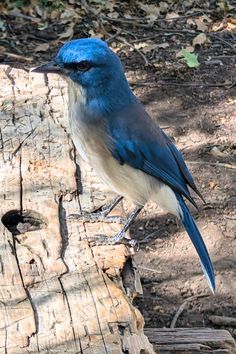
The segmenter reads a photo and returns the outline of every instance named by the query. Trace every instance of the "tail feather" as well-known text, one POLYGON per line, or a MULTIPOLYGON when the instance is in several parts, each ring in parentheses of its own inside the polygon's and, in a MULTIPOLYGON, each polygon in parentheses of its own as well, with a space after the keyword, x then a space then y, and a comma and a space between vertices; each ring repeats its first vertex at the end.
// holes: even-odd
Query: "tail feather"
POLYGON ((178 195, 177 198, 179 202, 179 204, 182 210, 181 221, 187 232, 199 256, 201 265, 205 276, 209 285, 209 286, 213 293, 215 292, 215 282, 214 271, 212 263, 205 244, 199 231, 195 222, 182 197, 178 195))

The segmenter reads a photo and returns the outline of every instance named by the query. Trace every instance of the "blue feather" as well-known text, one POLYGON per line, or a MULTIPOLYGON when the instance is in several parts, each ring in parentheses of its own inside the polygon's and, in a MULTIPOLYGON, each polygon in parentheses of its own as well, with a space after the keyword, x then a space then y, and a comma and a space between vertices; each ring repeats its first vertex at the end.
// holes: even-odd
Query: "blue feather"
POLYGON ((181 216, 181 221, 187 232, 199 256, 201 265, 204 273, 206 277, 208 284, 214 294, 215 288, 215 284, 214 271, 212 263, 206 247, 201 235, 193 218, 191 214, 182 197, 176 193, 176 196, 178 200, 183 213, 182 218, 181 216))
POLYGON ((197 208, 196 204, 191 196, 188 189, 188 185, 197 192, 193 179, 183 159, 182 155, 177 149, 172 142, 157 125, 154 125, 140 103, 136 102, 123 112, 117 116, 113 116, 109 122, 110 126, 110 130, 114 143, 111 148, 113 156, 122 164, 127 164, 159 179, 169 186, 177 192, 183 195, 197 208), (129 127, 130 117, 135 117, 135 131, 129 127))

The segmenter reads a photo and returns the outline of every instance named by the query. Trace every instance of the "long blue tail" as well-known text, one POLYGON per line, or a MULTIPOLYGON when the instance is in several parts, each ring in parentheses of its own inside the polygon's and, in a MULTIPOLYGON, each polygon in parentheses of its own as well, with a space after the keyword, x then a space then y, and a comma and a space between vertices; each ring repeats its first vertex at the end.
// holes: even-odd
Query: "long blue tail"
POLYGON ((211 260, 204 242, 195 222, 183 199, 180 195, 176 195, 183 213, 183 216, 181 217, 181 221, 187 232, 199 256, 202 268, 210 288, 214 294, 215 288, 215 279, 213 266, 211 260))

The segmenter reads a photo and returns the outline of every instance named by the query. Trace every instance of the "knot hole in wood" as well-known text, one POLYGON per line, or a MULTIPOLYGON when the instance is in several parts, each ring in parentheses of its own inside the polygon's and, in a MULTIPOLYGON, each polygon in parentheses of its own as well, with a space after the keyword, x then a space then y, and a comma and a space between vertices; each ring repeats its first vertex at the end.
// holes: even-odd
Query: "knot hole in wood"
POLYGON ((21 210, 17 209, 13 210, 11 210, 6 213, 3 215, 1 220, 5 227, 14 235, 24 234, 24 233, 28 232, 42 229, 47 227, 48 223, 48 222, 47 218, 40 213, 32 210, 23 210, 21 213, 21 210))

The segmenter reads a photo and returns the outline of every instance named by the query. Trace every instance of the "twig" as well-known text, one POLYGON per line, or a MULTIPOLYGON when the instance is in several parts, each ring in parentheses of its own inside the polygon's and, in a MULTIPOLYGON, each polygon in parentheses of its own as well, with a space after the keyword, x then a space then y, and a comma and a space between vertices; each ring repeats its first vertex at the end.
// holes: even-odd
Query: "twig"
POLYGON ((123 29, 121 29, 113 25, 112 26, 116 31, 120 31, 124 33, 128 34, 136 39, 137 39, 136 35, 130 31, 123 29))
POLYGON ((128 41, 121 37, 117 37, 118 40, 131 48, 135 51, 143 58, 145 65, 146 66, 150 65, 149 64, 149 63, 146 57, 139 49, 135 48, 135 46, 134 46, 128 42, 128 41))
POLYGON ((108 43, 115 39, 115 38, 121 34, 122 30, 121 29, 119 30, 113 35, 110 35, 107 31, 106 34, 107 35, 110 37, 105 41, 108 43))
POLYGON ((197 82, 182 82, 184 83, 179 82, 160 80, 152 84, 145 82, 131 82, 130 85, 137 86, 147 86, 151 88, 158 87, 156 86, 163 85, 181 86, 184 87, 224 87, 228 89, 229 89, 235 86, 236 85, 236 81, 228 83, 221 83, 223 84, 217 83, 216 84, 197 82))
POLYGON ((234 169, 232 170, 236 169, 236 165, 226 164, 228 163, 213 162, 197 161, 186 161, 187 164, 198 165, 207 165, 216 166, 232 169, 234 169))
POLYGON ((30 62, 31 62, 35 59, 27 57, 23 56, 13 53, 8 52, 4 52, 4 53, 6 56, 22 60, 30 62))
POLYGON ((41 21, 41 19, 25 15, 19 12, 13 11, 9 11, 7 15, 10 17, 15 17, 13 18, 17 17, 21 18, 35 22, 37 22, 37 23, 41 21))
POLYGON ((232 220, 236 220, 236 216, 224 215, 226 219, 232 220))
POLYGON ((101 15, 100 18, 108 21, 111 22, 126 24, 133 25, 137 27, 147 28, 148 29, 153 28, 153 23, 149 24, 146 24, 138 22, 139 21, 143 19, 137 19, 137 21, 134 19, 129 19, 113 18, 103 15, 101 15))
POLYGON ((236 52, 236 50, 235 46, 230 43, 219 36, 217 34, 213 33, 209 33, 210 36, 217 39, 232 49, 233 49, 234 52, 236 52))
MULTIPOLYGON (((162 227, 158 229, 157 229, 153 232, 152 232, 142 239, 143 240, 138 241, 139 244, 147 243, 150 238, 152 238, 152 237, 157 235, 157 233, 159 233, 165 230, 166 229, 162 227)), ((163 130, 163 127, 162 128, 163 130)), ((165 130, 165 127, 164 128, 165 130)))
POLYGON ((159 271, 148 267, 142 266, 138 266, 138 269, 140 269, 148 271, 159 274, 163 273, 161 272, 163 271, 159 271))
POLYGON ((172 21, 181 20, 187 18, 191 18, 199 15, 202 14, 202 11, 200 11, 187 15, 182 15, 177 17, 166 19, 160 19, 159 22, 160 20, 169 21, 167 22, 172 21))
POLYGON ((170 327, 172 329, 174 329, 176 325, 178 319, 181 314, 184 310, 188 304, 190 302, 196 299, 201 298, 207 297, 210 295, 202 294, 200 295, 195 295, 188 298, 184 301, 175 314, 171 322, 170 327))

